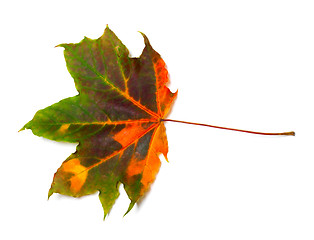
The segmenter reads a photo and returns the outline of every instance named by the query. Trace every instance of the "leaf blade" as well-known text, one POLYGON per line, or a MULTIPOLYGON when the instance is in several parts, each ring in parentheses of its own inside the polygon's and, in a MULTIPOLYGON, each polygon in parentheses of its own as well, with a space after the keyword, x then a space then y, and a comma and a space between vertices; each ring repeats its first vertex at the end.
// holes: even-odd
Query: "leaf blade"
POLYGON ((161 120, 169 111, 177 94, 170 91, 166 86, 169 81, 167 69, 161 57, 151 46, 146 36, 143 34, 145 46, 140 58, 130 58, 128 50, 109 28, 107 27, 103 35, 95 40, 85 38, 78 44, 60 44, 65 49, 64 54, 68 70, 73 78, 79 94, 63 100, 37 112, 32 120, 25 125, 23 129, 31 129, 35 135, 58 141, 79 142, 75 153, 71 154, 61 165, 55 174, 48 194, 49 198, 54 192, 75 197, 80 197, 99 191, 99 198, 106 217, 119 194, 118 187, 121 182, 131 201, 128 211, 129 212, 137 201, 144 196, 154 181, 161 165, 159 154, 163 154, 167 160, 168 144, 164 124, 161 120))

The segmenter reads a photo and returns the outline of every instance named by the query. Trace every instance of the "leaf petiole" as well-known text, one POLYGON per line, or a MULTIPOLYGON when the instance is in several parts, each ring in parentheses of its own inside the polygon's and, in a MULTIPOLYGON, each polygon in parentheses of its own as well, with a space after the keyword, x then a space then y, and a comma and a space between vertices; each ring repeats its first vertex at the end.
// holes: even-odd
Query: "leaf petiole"
POLYGON ((280 135, 291 136, 295 136, 295 132, 293 131, 289 132, 275 133, 270 133, 260 132, 244 130, 231 128, 217 126, 206 124, 190 122, 183 121, 170 119, 161 119, 161 121, 165 121, 181 123, 195 125, 209 127, 221 129, 242 132, 254 134, 265 135, 280 135))

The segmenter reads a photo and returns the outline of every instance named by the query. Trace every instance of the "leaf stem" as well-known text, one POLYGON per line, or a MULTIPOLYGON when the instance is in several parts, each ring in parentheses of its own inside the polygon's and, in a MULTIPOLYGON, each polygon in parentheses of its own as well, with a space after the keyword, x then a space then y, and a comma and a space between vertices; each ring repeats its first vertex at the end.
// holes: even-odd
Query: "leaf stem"
POLYGON ((289 132, 275 133, 270 133, 260 132, 244 130, 231 128, 217 126, 206 124, 190 122, 183 121, 170 119, 161 119, 161 121, 165 121, 181 123, 195 125, 209 127, 221 129, 242 132, 253 134, 266 135, 282 135, 291 136, 295 136, 295 132, 293 131, 289 132))

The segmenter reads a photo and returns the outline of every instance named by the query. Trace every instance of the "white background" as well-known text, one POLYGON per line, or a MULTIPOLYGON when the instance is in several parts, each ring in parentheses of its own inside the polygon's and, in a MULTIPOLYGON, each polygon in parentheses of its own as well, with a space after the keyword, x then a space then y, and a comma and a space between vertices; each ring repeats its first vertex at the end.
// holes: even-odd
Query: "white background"
POLYGON ((275 239, 314 239, 314 117, 313 113, 314 43, 314 1, 265 0, 261 1, 107 1, 31 1, 4 1, 0 7, 1 37, 0 41, 1 77, 1 153, 0 196, 1 239, 182 239, 275 239), (77 94, 72 79, 67 71, 63 55, 63 49, 53 47, 61 43, 77 43, 85 36, 95 39, 102 35, 107 23, 129 49, 133 56, 139 56, 144 46, 143 39, 137 31, 143 31, 148 37, 153 47, 160 53, 167 64, 171 79, 170 89, 180 89, 170 118, 259 131, 296 131, 296 137, 267 137, 174 123, 166 123, 169 145, 169 163, 162 161, 162 167, 150 192, 140 206, 134 208, 127 216, 122 217, 128 207, 129 201, 123 189, 107 220, 103 221, 103 213, 97 194, 79 199, 54 195, 47 202, 47 195, 54 173, 61 164, 75 149, 75 145, 55 142, 36 137, 29 131, 17 132, 21 127, 32 118, 35 112, 62 99, 77 94))

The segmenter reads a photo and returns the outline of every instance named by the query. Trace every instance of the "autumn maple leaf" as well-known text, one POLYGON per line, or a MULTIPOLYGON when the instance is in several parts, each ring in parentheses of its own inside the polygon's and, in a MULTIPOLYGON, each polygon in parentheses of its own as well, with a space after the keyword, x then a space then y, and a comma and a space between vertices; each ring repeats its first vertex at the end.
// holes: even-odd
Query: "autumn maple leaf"
POLYGON ((154 180, 160 168, 159 153, 163 154, 167 160, 168 146, 164 123, 161 121, 168 113, 177 94, 172 92, 167 88, 168 78, 168 73, 164 62, 160 56, 151 46, 146 36, 143 34, 145 46, 140 58, 130 58, 128 50, 111 30, 107 27, 103 35, 95 40, 84 38, 79 44, 64 44, 58 45, 65 48, 64 53, 67 67, 75 82, 79 94, 63 100, 37 112, 32 120, 25 125, 23 129, 31 129, 34 134, 57 141, 78 142, 77 151, 66 159, 56 173, 49 191, 49 196, 55 193, 78 197, 94 193, 99 191, 99 198, 101 202, 106 216, 112 207, 119 194, 119 184, 122 183, 131 201, 127 212, 131 210, 134 205, 147 191, 154 180))

